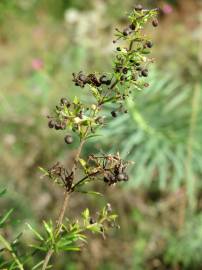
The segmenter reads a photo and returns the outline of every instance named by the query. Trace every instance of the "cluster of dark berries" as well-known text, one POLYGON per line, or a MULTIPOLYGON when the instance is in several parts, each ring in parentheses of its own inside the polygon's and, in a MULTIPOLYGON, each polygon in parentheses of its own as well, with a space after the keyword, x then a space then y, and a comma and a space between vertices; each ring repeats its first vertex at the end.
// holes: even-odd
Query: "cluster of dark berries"
POLYGON ((94 165, 93 167, 89 162, 89 166, 93 169, 93 172, 97 172, 96 173, 96 178, 100 174, 101 177, 103 177, 104 182, 110 185, 123 181, 128 181, 129 178, 127 172, 126 174, 127 165, 128 167, 128 162, 124 161, 120 158, 119 154, 115 155, 109 155, 97 156, 91 155, 89 158, 90 161, 93 161, 94 165))
MULTIPOLYGON (((66 120, 64 117, 63 120, 54 120, 52 117, 48 116, 49 120, 48 123, 48 127, 52 129, 54 128, 54 129, 58 130, 62 130, 66 129, 66 120)), ((56 105, 56 111, 58 114, 62 111, 64 107, 69 108, 71 105, 70 101, 66 98, 62 97, 64 98, 61 98, 59 105, 56 105)))
MULTIPOLYGON (((79 129, 79 124, 80 126, 82 125, 82 121, 79 122, 78 119, 83 119, 84 112, 86 109, 86 112, 89 111, 89 107, 85 108, 83 104, 79 101, 78 100, 71 102, 67 99, 63 97, 60 101, 58 105, 56 106, 55 117, 49 116, 48 117, 49 120, 48 123, 49 128, 53 128, 57 130, 65 130, 67 126, 71 126, 72 131, 75 132, 79 129)), ((65 142, 68 144, 72 143, 72 137, 71 139, 69 134, 65 138, 65 142)))
POLYGON ((111 79, 107 78, 107 76, 105 75, 100 76, 100 78, 99 78, 94 74, 92 73, 86 76, 86 74, 85 76, 81 70, 77 75, 74 72, 73 75, 73 82, 75 82, 75 85, 78 86, 82 87, 82 88, 87 84, 97 87, 100 87, 102 85, 108 85, 108 87, 111 83, 111 79))
POLYGON ((66 123, 65 122, 57 121, 56 121, 52 119, 50 121, 49 119, 48 126, 48 127, 52 129, 53 128, 57 130, 64 130, 66 127, 66 123))
POLYGON ((128 81, 136 81, 138 77, 138 75, 140 76, 147 77, 148 75, 148 69, 146 68, 141 67, 139 62, 133 64, 133 60, 130 60, 130 64, 129 62, 128 67, 129 68, 121 67, 119 63, 115 68, 115 72, 118 73, 122 73, 124 74, 120 76, 120 83, 122 83, 128 81), (127 74, 130 69, 130 75, 127 75, 127 74))
POLYGON ((67 191, 70 191, 72 186, 73 180, 73 173, 68 173, 68 171, 64 168, 65 167, 58 162, 54 165, 49 169, 48 168, 48 172, 50 179, 51 179, 55 182, 60 183, 58 184, 63 184, 67 191))
POLYGON ((119 163, 114 166, 113 170, 107 171, 105 171, 103 180, 104 180, 105 183, 109 183, 107 184, 110 185, 114 184, 118 182, 124 181, 128 181, 129 179, 128 175, 125 171, 125 168, 122 163, 119 163))
MULTIPOLYGON (((143 6, 141 4, 137 4, 139 5, 136 5, 134 9, 135 9, 135 11, 139 12, 143 11, 143 6)), ((159 26, 158 25, 158 21, 159 20, 155 19, 152 21, 152 25, 155 27, 159 26)), ((155 9, 158 10, 160 9, 155 9)))
MULTIPOLYGON (((133 58, 133 52, 129 53, 128 51, 127 56, 121 55, 117 55, 115 69, 114 68, 115 73, 119 74, 120 78, 120 83, 123 84, 124 82, 137 81, 139 75, 140 76, 147 77, 148 75, 148 69, 146 68, 141 67, 141 62, 135 61, 133 58)), ((144 49, 145 48, 152 48, 153 44, 151 41, 147 41, 144 45, 143 51, 144 49)), ((119 46, 117 49, 118 51, 122 49, 119 46)))

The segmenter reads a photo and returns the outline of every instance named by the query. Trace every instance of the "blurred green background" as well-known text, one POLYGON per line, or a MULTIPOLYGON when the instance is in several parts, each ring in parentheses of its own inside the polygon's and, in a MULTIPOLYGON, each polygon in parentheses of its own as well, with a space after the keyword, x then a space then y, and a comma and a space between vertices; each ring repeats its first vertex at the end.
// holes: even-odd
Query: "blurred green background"
MULTIPOLYGON (((201 107, 202 95, 202 4, 200 0, 174 0, 167 1, 142 0, 141 3, 147 7, 160 7, 160 27, 155 31, 148 27, 148 33, 154 41, 153 55, 156 60, 148 79, 150 87, 143 91, 136 91, 133 101, 127 101, 128 114, 111 120, 102 132, 104 138, 91 141, 86 148, 84 155, 102 150, 107 152, 120 151, 123 157, 136 162, 130 172, 130 180, 126 187, 117 187, 106 189, 101 186, 96 187, 105 193, 105 199, 100 199, 78 195, 71 201, 68 216, 75 218, 86 206, 96 210, 109 200, 119 216, 120 230, 114 230, 106 240, 92 236, 87 246, 79 254, 65 253, 55 260, 55 269, 77 270, 92 269, 104 270, 183 269, 202 269, 202 111, 201 107)), ((75 88, 70 78, 73 71, 102 71, 110 69, 112 53, 115 48, 112 43, 114 28, 124 26, 126 14, 139 2, 131 0, 0 0, 0 7, 0 189, 7 188, 7 194, 0 202, 1 213, 12 207, 16 210, 3 233, 11 240, 21 231, 26 233, 20 246, 21 250, 25 249, 27 239, 25 225, 27 221, 40 228, 43 219, 47 220, 56 217, 60 206, 62 190, 41 178, 38 166, 47 167, 59 160, 68 165, 71 161, 76 149, 76 144, 69 148, 65 147, 63 140, 64 134, 48 130, 46 117, 61 97, 79 95, 85 100, 85 92, 75 88)), ((38 261, 43 255, 39 254, 33 260, 38 261)))

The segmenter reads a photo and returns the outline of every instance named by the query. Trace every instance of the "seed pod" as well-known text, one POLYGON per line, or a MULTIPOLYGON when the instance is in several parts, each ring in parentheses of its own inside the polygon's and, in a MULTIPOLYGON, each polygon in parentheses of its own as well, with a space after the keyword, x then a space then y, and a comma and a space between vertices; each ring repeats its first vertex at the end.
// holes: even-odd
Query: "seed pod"
POLYGON ((61 128, 61 124, 60 123, 56 123, 55 125, 55 129, 58 130, 62 129, 61 128))
POLYGON ((117 117, 117 113, 115 111, 111 111, 112 118, 113 116, 114 118, 117 117))
POLYGON ((139 4, 135 6, 135 10, 138 11, 142 11, 143 7, 141 4, 139 4))
POLYGON ((61 105, 65 105, 69 104, 69 101, 65 98, 61 98, 60 103, 61 105))
POLYGON ((110 86, 109 85, 111 84, 111 80, 109 78, 106 82, 106 85, 110 86))
POLYGON ((144 87, 148 88, 146 87, 149 87, 149 83, 145 83, 144 86, 144 87))
POLYGON ((147 77, 148 75, 148 70, 147 69, 143 69, 141 73, 142 76, 147 77))
POLYGON ((157 19, 154 19, 152 22, 153 27, 157 27, 158 25, 159 24, 157 19))
POLYGON ((64 139, 66 144, 72 144, 73 140, 72 136, 68 134, 69 135, 66 135, 64 139))
POLYGON ((95 220, 91 217, 90 216, 89 222, 90 224, 94 224, 95 222, 95 220))
POLYGON ((54 120, 50 120, 48 123, 48 127, 50 128, 54 128, 55 127, 55 123, 54 120))
POLYGON ((116 67, 115 72, 120 73, 121 71, 121 67, 116 67))
POLYGON ((109 179, 105 176, 103 179, 105 183, 108 183, 109 181, 109 179))
POLYGON ((85 76, 85 75, 81 73, 79 76, 79 80, 83 81, 81 82, 86 82, 87 80, 87 76, 85 76))
POLYGON ((129 27, 131 30, 135 30, 136 29, 136 25, 133 23, 132 22, 129 26, 129 27))
POLYGON ((106 75, 102 75, 99 80, 100 82, 100 83, 108 85, 110 85, 111 81, 112 80, 108 79, 106 75))
POLYGON ((119 173, 117 177, 118 181, 124 181, 125 177, 126 176, 122 173, 120 173, 120 175, 119 173))
POLYGON ((128 28, 125 28, 123 31, 123 35, 126 36, 128 36, 131 32, 132 31, 128 28))
POLYGON ((148 48, 152 48, 153 47, 153 43, 151 41, 147 41, 146 44, 146 45, 148 48))
POLYGON ((127 74, 128 70, 128 68, 124 67, 123 69, 123 73, 126 74, 127 74))
POLYGON ((90 83, 98 87, 101 85, 100 81, 98 80, 95 74, 90 74, 89 73, 88 78, 89 83, 90 83))
POLYGON ((83 112, 81 110, 78 114, 78 117, 81 119, 83 119, 83 112))

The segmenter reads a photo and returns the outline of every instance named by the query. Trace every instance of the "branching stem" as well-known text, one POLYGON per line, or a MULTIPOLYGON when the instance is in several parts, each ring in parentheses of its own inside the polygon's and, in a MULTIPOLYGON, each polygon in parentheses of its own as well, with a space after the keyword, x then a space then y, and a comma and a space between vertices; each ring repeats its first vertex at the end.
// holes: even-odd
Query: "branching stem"
MULTIPOLYGON (((63 202, 59 215, 56 225, 55 234, 56 237, 60 232, 61 230, 64 217, 68 204, 70 193, 70 192, 66 190, 64 196, 63 202)), ((75 172, 77 167, 77 165, 82 149, 85 142, 85 138, 83 139, 82 139, 76 155, 72 169, 72 173, 73 177, 75 176, 75 172)), ((47 268, 48 264, 54 252, 53 248, 52 250, 51 248, 47 253, 43 263, 42 270, 48 269, 47 268)))

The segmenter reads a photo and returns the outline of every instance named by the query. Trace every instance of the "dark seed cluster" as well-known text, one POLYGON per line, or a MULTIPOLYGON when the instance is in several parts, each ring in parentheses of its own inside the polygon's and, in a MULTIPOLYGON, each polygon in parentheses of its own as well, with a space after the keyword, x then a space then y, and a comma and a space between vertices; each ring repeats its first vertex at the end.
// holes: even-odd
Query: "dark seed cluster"
POLYGON ((114 184, 121 181, 128 181, 129 179, 128 175, 125 171, 125 168, 121 165, 123 164, 117 164, 114 168, 114 170, 112 171, 106 171, 104 175, 104 179, 103 177, 104 182, 109 184, 110 185, 114 184))
POLYGON ((49 120, 48 125, 48 127, 52 129, 53 128, 56 130, 64 130, 66 127, 66 123, 65 122, 57 121, 56 121, 52 119, 53 120, 49 120))
POLYGON ((49 169, 48 168, 48 172, 50 179, 54 180, 53 181, 58 183, 64 185, 67 191, 70 191, 72 186, 73 178, 73 174, 68 172, 65 167, 58 162, 54 165, 49 169))
MULTIPOLYGON (((63 118, 58 119, 54 119, 53 117, 48 116, 49 120, 48 123, 48 127, 52 129, 61 130, 62 130, 66 129, 67 119, 63 118)), ((58 115, 63 111, 64 107, 69 108, 71 105, 70 101, 66 98, 61 98, 59 105, 56 106, 56 112, 58 115)))
MULTIPOLYGON (((124 161, 120 158, 119 154, 115 155, 109 155, 97 156, 91 155, 89 158, 90 161, 89 166, 93 170, 91 171, 96 172, 96 177, 99 177, 99 173, 101 178, 102 177, 103 181, 109 185, 115 184, 115 183, 123 181, 128 181, 129 179, 128 175, 126 172, 127 167, 129 163, 129 162, 124 161), (93 164, 90 163, 93 162, 93 164)), ((94 176, 94 173, 91 175, 92 176, 94 176)))
POLYGON ((108 87, 111 83, 111 79, 110 79, 105 75, 103 75, 99 77, 95 76, 97 75, 92 73, 88 75, 84 75, 82 71, 81 71, 77 74, 73 73, 73 81, 77 87, 78 86, 79 86, 83 88, 86 84, 88 84, 92 86, 99 87, 102 85, 107 85, 108 87))
MULTIPOLYGON (((143 60, 145 55, 149 54, 149 49, 153 48, 153 44, 150 40, 146 40, 144 36, 141 36, 141 28, 138 23, 145 18, 147 21, 147 17, 153 13, 150 18, 154 18, 152 21, 152 25, 157 28, 158 24, 158 21, 156 17, 157 13, 157 9, 155 10, 144 9, 142 5, 139 4, 134 7, 134 13, 132 13, 128 26, 121 31, 116 28, 117 34, 117 40, 113 42, 116 43, 119 39, 130 40, 130 44, 129 47, 122 47, 118 46, 116 49, 117 51, 117 55, 115 60, 115 64, 114 71, 121 84, 126 83, 126 85, 133 82, 136 86, 138 77, 148 77, 148 71, 147 64, 145 60, 143 60)), ((144 84, 141 85, 144 87, 144 84)))
MULTIPOLYGON (((48 116, 48 127, 52 129, 61 130, 66 130, 64 129, 69 128, 74 132, 79 132, 83 130, 81 129, 85 129, 88 124, 91 131, 95 130, 95 128, 99 126, 104 124, 104 117, 96 115, 92 117, 92 115, 96 107, 95 105, 90 107, 82 103, 77 99, 70 103, 68 99, 63 97, 60 101, 56 108, 55 112, 55 116, 48 116)), ((72 137, 69 133, 68 135, 66 135, 64 139, 66 144, 71 144, 73 141, 72 137)), ((103 77, 103 83, 106 77, 103 77)))

